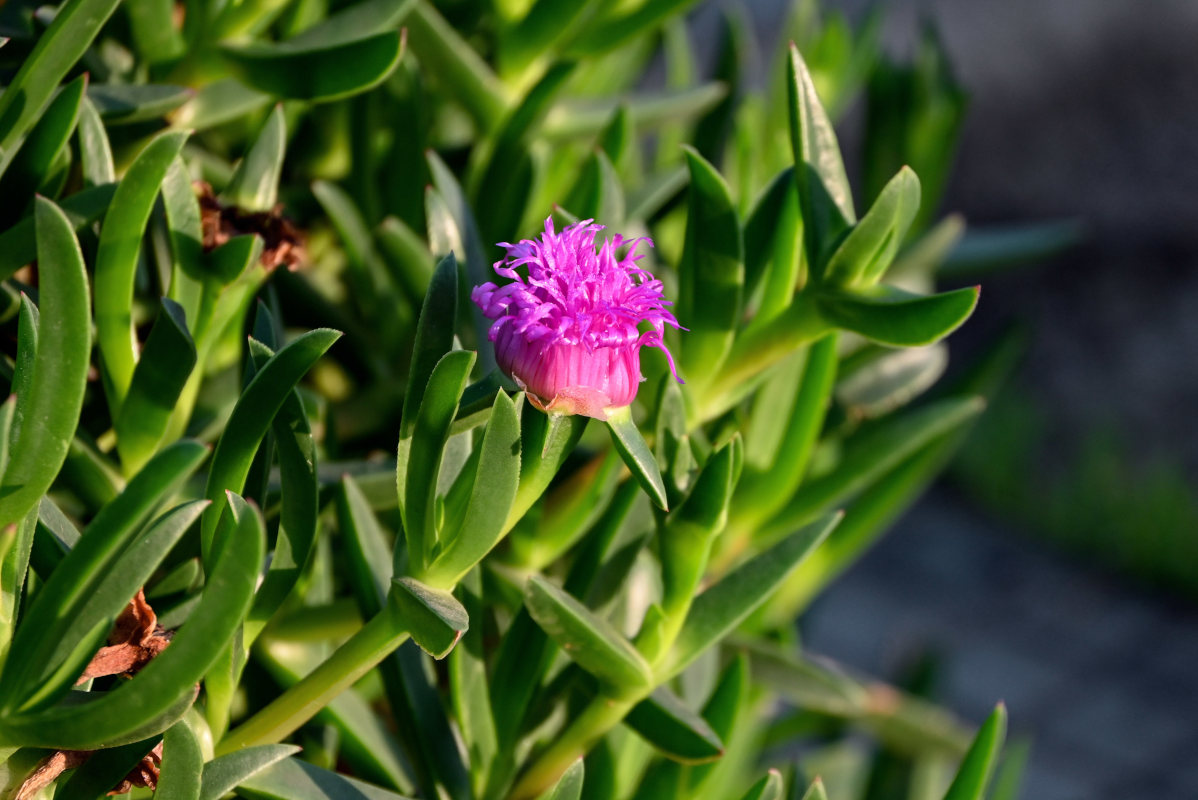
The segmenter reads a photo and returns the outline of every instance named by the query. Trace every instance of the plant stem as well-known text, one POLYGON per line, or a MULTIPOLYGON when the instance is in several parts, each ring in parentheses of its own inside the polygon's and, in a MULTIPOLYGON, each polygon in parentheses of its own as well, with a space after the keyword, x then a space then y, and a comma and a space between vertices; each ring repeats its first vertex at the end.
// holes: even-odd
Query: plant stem
POLYGON ((408 638, 409 632, 394 605, 388 602, 381 611, 316 669, 222 739, 216 750, 218 756, 250 746, 279 742, 309 720, 344 690, 354 684, 408 638))
POLYGON ((643 697, 617 700, 601 696, 594 699, 575 720, 533 764, 521 777, 509 796, 509 800, 530 800, 539 796, 554 783, 571 764, 590 750, 596 741, 621 721, 643 697))

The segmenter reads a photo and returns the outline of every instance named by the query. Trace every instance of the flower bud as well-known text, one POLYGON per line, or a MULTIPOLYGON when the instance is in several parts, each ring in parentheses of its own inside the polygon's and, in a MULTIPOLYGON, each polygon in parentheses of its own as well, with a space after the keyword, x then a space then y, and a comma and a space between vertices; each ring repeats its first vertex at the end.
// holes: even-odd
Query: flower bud
POLYGON ((472 300, 493 323, 487 336, 495 343, 497 364, 527 393, 531 402, 550 413, 587 415, 605 421, 609 410, 631 405, 641 382, 640 349, 647 345, 663 350, 676 377, 675 363, 664 342, 664 325, 679 326, 662 294, 662 283, 637 265, 636 247, 649 239, 606 239, 596 250, 595 235, 604 228, 588 220, 566 227, 559 235, 549 217, 541 239, 499 244, 507 250, 506 258, 494 264, 495 273, 512 280, 501 287, 489 282, 473 288, 472 300), (526 266, 526 276, 516 270, 526 266))

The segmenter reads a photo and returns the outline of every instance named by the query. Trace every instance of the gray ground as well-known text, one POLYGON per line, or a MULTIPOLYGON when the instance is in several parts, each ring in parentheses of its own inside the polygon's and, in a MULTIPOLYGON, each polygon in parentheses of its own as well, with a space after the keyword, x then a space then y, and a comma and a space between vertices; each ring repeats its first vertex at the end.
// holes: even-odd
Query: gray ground
POLYGON ((804 641, 810 649, 881 676, 892 675, 900 664, 926 646, 943 654, 940 701, 979 723, 999 699, 1008 703, 1012 734, 1032 736, 1033 748, 1022 797, 1026 800, 1094 800, 1098 798, 1185 800, 1198 797, 1198 610, 1137 591, 1055 556, 994 525, 946 491, 936 491, 920 503, 879 546, 819 599, 803 622, 804 641))

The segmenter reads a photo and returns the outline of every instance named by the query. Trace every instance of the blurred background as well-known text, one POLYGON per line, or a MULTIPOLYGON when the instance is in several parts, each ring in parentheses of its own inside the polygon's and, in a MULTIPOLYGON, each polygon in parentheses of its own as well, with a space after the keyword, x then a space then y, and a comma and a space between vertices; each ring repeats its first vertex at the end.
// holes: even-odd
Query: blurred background
MULTIPOLYGON (((811 649, 888 677, 917 681, 968 718, 979 721, 998 698, 1008 703, 1014 733, 1032 743, 1024 797, 1046 800, 1104 797, 1198 797, 1198 427, 1191 420, 1198 403, 1198 207, 1191 195, 1198 181, 1198 62, 1194 48, 1198 2, 1174 0, 1143 4, 1089 0, 1049 3, 1032 0, 901 0, 879 4, 828 0, 823 8, 844 14, 858 30, 878 11, 882 49, 892 58, 911 59, 928 24, 936 30, 968 102, 958 153, 940 210, 963 214, 972 230, 1018 238, 1020 222, 1066 222, 1024 242, 1031 251, 1043 245, 1046 257, 1015 269, 982 270, 967 277, 984 286, 977 314, 952 340, 953 355, 980 350, 1013 328, 1023 344, 1019 366, 949 473, 868 556, 820 598, 805 619, 803 634, 811 649)), ((712 59, 721 14, 747 11, 759 40, 772 43, 790 4, 784 0, 705 3, 688 20, 700 53, 712 59)), ((859 188, 863 101, 846 109, 839 131, 849 170, 859 188)))

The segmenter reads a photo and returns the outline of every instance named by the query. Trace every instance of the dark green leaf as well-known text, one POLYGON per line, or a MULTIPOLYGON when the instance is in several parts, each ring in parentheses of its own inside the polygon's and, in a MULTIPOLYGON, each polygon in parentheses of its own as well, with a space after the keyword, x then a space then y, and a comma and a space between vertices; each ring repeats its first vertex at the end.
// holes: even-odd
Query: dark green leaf
MULTIPOLYGON (((6 279, 23 266, 37 258, 36 214, 25 218, 0 234, 0 279, 6 279)), ((116 189, 116 184, 106 184, 85 189, 70 196, 61 203, 60 209, 65 215, 72 230, 77 231, 97 220, 107 209, 116 189)))
POLYGON ((18 399, 16 414, 24 420, 9 447, 8 463, 0 484, 0 530, 20 519, 36 504, 54 480, 65 459, 79 419, 90 360, 90 309, 87 277, 80 248, 66 216, 51 201, 38 197, 35 202, 41 303, 38 336, 39 344, 27 393, 18 399))
POLYGON ((656 459, 632 419, 630 407, 608 410, 608 425, 614 445, 634 477, 653 501, 662 509, 668 509, 668 502, 664 485, 656 459))
POLYGON ((696 0, 648 0, 629 11, 625 11, 617 16, 605 18, 600 24, 586 26, 568 46, 567 52, 581 56, 594 56, 613 50, 631 38, 652 30, 669 18, 681 13, 696 0))
POLYGON ((705 650, 733 631, 744 619, 769 598, 805 557, 823 541, 843 516, 837 513, 825 517, 790 535, 777 544, 753 557, 696 597, 675 643, 666 674, 676 674, 705 650))
POLYGON ((867 293, 821 293, 817 300, 819 312, 829 323, 862 335, 881 344, 906 347, 929 345, 948 335, 958 327, 972 314, 979 296, 979 287, 966 288, 928 296, 913 295, 886 287, 877 287, 867 293))
POLYGON ((163 741, 162 761, 157 790, 161 797, 177 800, 199 800, 200 796, 203 765, 203 757, 197 735, 186 722, 181 721, 166 731, 163 741))
POLYGON ((654 691, 649 697, 637 704, 624 720, 627 725, 670 758, 684 763, 699 764, 720 758, 724 752, 724 746, 720 739, 704 719, 687 707, 684 702, 664 686, 654 691))
POLYGON ((119 0, 80 0, 62 8, 46 31, 38 40, 32 52, 22 61, 20 69, 0 97, 0 176, 5 172, 29 132, 51 100, 61 80, 85 52, 107 19, 119 4, 119 0))
POLYGON ((32 547, 36 532, 37 512, 31 509, 24 519, 0 532, 4 540, 0 545, 0 661, 7 657, 12 633, 20 612, 32 547))
POLYGON ((221 197, 225 202, 248 211, 261 212, 269 211, 276 205, 279 180, 282 169, 286 145, 286 126, 282 105, 277 105, 268 118, 251 147, 239 164, 221 197))
POLYGON ((403 39, 398 31, 386 31, 344 43, 307 46, 301 43, 222 45, 221 52, 237 77, 253 89, 287 99, 329 101, 357 94, 374 87, 386 78, 398 64, 403 50, 403 39))
POLYGON ((80 110, 80 103, 87 83, 86 76, 80 76, 62 89, 47 107, 0 181, 0 212, 6 221, 13 220, 27 207, 32 196, 48 179, 56 161, 75 129, 80 110))
POLYGON ((784 785, 781 774, 776 770, 770 770, 768 774, 754 785, 742 796, 741 800, 783 800, 784 794, 784 785))
POLYGON ((242 781, 238 788, 238 794, 256 800, 411 800, 402 796, 361 781, 333 772, 294 758, 289 758, 274 764, 242 781))
POLYGON ((132 313, 135 274, 143 234, 167 169, 179 153, 188 135, 186 131, 171 131, 159 135, 144 148, 121 180, 104 219, 96 257, 95 312, 98 344, 106 374, 110 405, 114 414, 118 413, 130 386, 138 357, 132 313))
POLYGON ((680 324, 688 329, 679 358, 680 367, 687 380, 701 381, 712 378, 731 346, 736 327, 740 322, 744 272, 740 224, 727 185, 715 169, 692 149, 686 148, 686 154, 690 171, 690 194, 685 246, 679 266, 679 293, 677 315, 680 324))
POLYGON ((138 123, 163 117, 189 100, 195 92, 188 87, 151 84, 94 84, 88 87, 88 98, 93 103, 101 118, 109 125, 138 123))
POLYGON ((462 604, 448 592, 434 589, 408 577, 393 578, 391 590, 393 601, 397 603, 402 620, 408 628, 413 640, 436 659, 444 658, 470 626, 468 616, 462 604))
POLYGON ((126 474, 135 474, 154 453, 162 439, 181 392, 196 363, 196 348, 189 332, 182 308, 169 298, 162 298, 158 317, 151 331, 134 372, 129 393, 114 423, 119 451, 126 474))
POLYGON ((944 800, 982 800, 1000 754, 1006 734, 1007 715, 1005 706, 1000 703, 982 726, 965 756, 952 783, 944 796, 944 800))
MULTIPOLYGON (((340 336, 338 332, 326 329, 318 329, 302 335, 283 348, 260 369, 240 397, 217 444, 204 495, 217 503, 226 491, 238 491, 244 486, 255 452, 275 416, 301 378, 340 336)), ((204 514, 201 531, 205 557, 211 552, 215 533, 221 510, 219 506, 204 514)))
POLYGON ((455 257, 450 253, 437 264, 425 295, 417 327, 401 421, 400 439, 410 437, 415 427, 417 414, 431 375, 441 358, 452 350, 456 326, 456 314, 458 298, 458 269, 455 257))
POLYGON ((529 577, 525 592, 525 604, 533 618, 558 645, 581 667, 597 677, 619 696, 634 695, 648 690, 654 685, 651 667, 629 642, 608 622, 598 617, 575 598, 539 576, 529 577))
POLYGON ((280 761, 299 752, 301 748, 291 744, 270 744, 251 747, 219 757, 203 765, 200 800, 218 800, 255 774, 280 761))
POLYGON ((786 220, 784 214, 789 194, 795 191, 794 167, 788 167, 776 176, 756 200, 746 219, 743 232, 745 272, 745 296, 751 298, 766 274, 766 268, 773 256, 775 240, 779 230, 786 220))
POLYGON ((369 35, 397 29, 414 4, 414 0, 361 0, 345 7, 320 22, 287 40, 288 46, 311 48, 342 44, 357 40, 369 35))
POLYGON ((791 142, 794 153, 801 216, 803 220, 808 261, 814 269, 820 267, 824 251, 847 227, 856 221, 851 191, 845 172, 838 143, 831 123, 819 100, 809 70, 793 42, 790 47, 788 82, 791 142))
POLYGON ((64 703, 43 711, 0 718, 0 741, 7 745, 16 744, 63 749, 98 749, 135 741, 163 731, 175 722, 194 701, 196 683, 205 675, 237 632, 249 608, 264 552, 264 534, 260 516, 238 499, 237 534, 226 537, 217 553, 199 604, 165 650, 147 664, 134 679, 101 696, 75 696, 83 693, 69 693, 64 703))
POLYGON ((150 739, 135 742, 118 747, 99 751, 93 754, 60 785, 55 793, 56 800, 96 800, 107 795, 109 791, 123 780, 156 745, 160 738, 156 736, 150 739))

